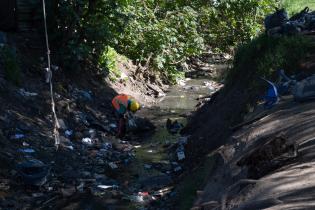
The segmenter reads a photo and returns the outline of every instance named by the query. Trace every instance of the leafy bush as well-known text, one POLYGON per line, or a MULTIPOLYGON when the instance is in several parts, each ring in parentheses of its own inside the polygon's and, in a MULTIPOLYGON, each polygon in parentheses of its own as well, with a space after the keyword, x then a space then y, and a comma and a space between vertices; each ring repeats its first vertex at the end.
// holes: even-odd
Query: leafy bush
POLYGON ((0 47, 0 59, 4 68, 5 77, 7 80, 12 82, 17 85, 20 84, 21 76, 20 68, 18 63, 15 51, 11 48, 6 46, 2 47, 0 47))
POLYGON ((122 32, 123 27, 127 17, 122 13, 122 9, 128 2, 128 0, 96 0, 92 1, 88 0, 69 0, 67 1, 61 0, 49 1, 49 10, 50 30, 53 35, 51 38, 54 50, 56 50, 57 57, 63 65, 71 70, 77 69, 83 66, 92 65, 92 67, 98 63, 99 57, 103 52, 107 45, 115 41, 115 37, 122 32))
POLYGON ((275 76, 275 72, 279 69, 284 69, 286 73, 291 74, 299 73, 299 63, 306 55, 310 50, 310 40, 304 37, 299 36, 272 38, 265 35, 261 35, 249 43, 241 45, 238 49, 234 61, 234 66, 227 76, 227 85, 231 85, 234 83, 245 83, 250 87, 257 87, 257 81, 259 81, 259 77, 271 78, 275 76))
POLYGON ((263 20, 267 14, 273 11, 278 4, 278 1, 274 0, 263 0, 259 1, 255 0, 227 0, 216 4, 211 7, 202 7, 199 12, 200 16, 200 21, 199 30, 204 36, 207 44, 222 51, 228 50, 229 48, 248 41, 257 36, 262 30, 263 24, 263 20))
POLYGON ((117 65, 118 56, 119 56, 116 51, 112 48, 107 46, 103 53, 100 57, 99 62, 99 67, 109 75, 109 78, 113 81, 114 81, 118 78, 121 77, 121 73, 117 65))
POLYGON ((206 47, 210 46, 224 51, 239 44, 249 40, 261 31, 263 17, 276 6, 279 0, 230 0, 218 1, 212 0, 208 1, 202 0, 191 1, 185 0, 160 1, 148 0, 137 0, 133 1, 127 0, 71 0, 67 1, 61 0, 51 1, 49 5, 50 22, 53 45, 62 64, 67 68, 72 69, 89 66, 95 69, 100 60, 105 59, 104 49, 108 46, 112 47, 118 52, 143 65, 147 63, 151 66, 150 70, 156 70, 167 76, 171 81, 180 75, 179 69, 188 57, 201 55, 206 47))
POLYGON ((177 67, 185 61, 190 56, 199 55, 204 48, 204 44, 202 36, 198 32, 198 13, 190 7, 184 7, 180 9, 166 13, 164 17, 159 17, 159 12, 154 12, 153 9, 144 7, 140 10, 135 6, 129 6, 128 9, 129 15, 134 17, 125 29, 125 33, 120 36, 119 44, 116 48, 127 56, 144 64, 151 57, 150 63, 152 67, 166 74, 171 79, 177 75, 177 67))

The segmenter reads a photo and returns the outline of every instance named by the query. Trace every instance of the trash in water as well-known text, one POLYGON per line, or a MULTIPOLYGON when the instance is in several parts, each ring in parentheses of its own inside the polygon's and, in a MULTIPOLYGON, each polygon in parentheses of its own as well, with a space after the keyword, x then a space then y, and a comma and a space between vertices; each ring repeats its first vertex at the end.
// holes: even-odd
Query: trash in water
POLYGON ((31 185, 40 186, 46 183, 48 174, 49 174, 49 167, 42 162, 42 161, 34 159, 32 159, 19 163, 17 166, 17 170, 20 176, 25 183, 31 185))
POLYGON ((36 93, 24 91, 26 90, 22 88, 23 89, 19 89, 19 91, 18 91, 20 95, 24 96, 25 97, 30 97, 39 95, 36 93))
POLYGON ((82 143, 89 145, 92 145, 92 139, 90 138, 83 138, 82 141, 82 143))
POLYGON ((110 143, 105 143, 102 145, 102 149, 107 150, 111 150, 112 148, 112 144, 110 143))
POLYGON ((16 134, 12 136, 9 138, 13 140, 25 138, 25 135, 23 134, 16 134))
POLYGON ((24 149, 19 149, 18 151, 22 152, 23 153, 35 153, 35 150, 33 149, 28 148, 24 149))
POLYGON ((171 119, 167 119, 166 126, 167 130, 172 134, 176 134, 177 133, 183 128, 183 124, 179 123, 176 119, 173 123, 171 119))

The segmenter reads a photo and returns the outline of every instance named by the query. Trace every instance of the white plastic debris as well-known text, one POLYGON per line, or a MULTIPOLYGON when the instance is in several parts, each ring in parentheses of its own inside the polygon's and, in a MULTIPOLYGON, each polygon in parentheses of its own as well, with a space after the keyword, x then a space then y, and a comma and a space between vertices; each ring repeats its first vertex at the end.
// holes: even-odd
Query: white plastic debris
POLYGON ((112 169, 117 169, 118 167, 116 163, 112 162, 108 163, 108 164, 111 168, 112 169))
POLYGON ((177 154, 178 160, 181 161, 181 160, 185 159, 185 155, 184 151, 178 151, 177 154))
POLYGON ((74 147, 72 146, 65 146, 63 147, 67 148, 71 150, 74 150, 74 147))
POLYGON ((83 138, 82 141, 82 143, 89 145, 92 145, 92 139, 90 138, 83 138))
POLYGON ((27 142, 23 142, 22 145, 26 147, 30 146, 27 142))
POLYGON ((37 94, 39 93, 29 92, 22 88, 20 89, 18 90, 20 91, 18 91, 20 95, 24 96, 25 97, 31 97, 39 95, 37 94))
POLYGON ((68 137, 72 136, 73 135, 73 131, 71 130, 66 130, 65 132, 65 136, 68 137))
POLYGON ((112 123, 108 126, 112 128, 117 128, 117 125, 113 123, 112 123))
POLYGON ((61 129, 66 130, 67 128, 67 127, 63 119, 58 119, 58 122, 61 129))
POLYGON ((103 190, 110 189, 116 189, 119 187, 116 185, 98 185, 97 187, 101 189, 105 189, 103 190))
POLYGON ((30 153, 35 153, 35 150, 30 148, 25 148, 27 149, 19 149, 20 152, 25 153, 32 154, 30 153))

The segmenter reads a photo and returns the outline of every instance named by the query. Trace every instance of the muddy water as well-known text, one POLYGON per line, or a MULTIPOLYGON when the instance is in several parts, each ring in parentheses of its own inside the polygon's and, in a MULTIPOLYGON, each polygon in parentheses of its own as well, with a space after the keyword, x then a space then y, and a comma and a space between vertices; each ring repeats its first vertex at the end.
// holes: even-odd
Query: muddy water
MULTIPOLYGON (((114 199, 105 199, 101 197, 89 196, 81 200, 81 209, 140 209, 145 206, 145 202, 130 201, 130 195, 137 195, 137 192, 153 192, 149 189, 154 177, 169 177, 174 180, 178 174, 174 174, 173 169, 177 166, 172 166, 173 162, 177 160, 175 151, 170 151, 166 146, 178 141, 180 134, 170 134, 167 130, 165 125, 167 119, 176 120, 185 125, 186 115, 193 111, 198 103, 197 97, 209 96, 212 92, 209 87, 205 85, 211 80, 207 79, 187 79, 179 85, 174 86, 170 88, 165 97, 161 98, 154 106, 144 108, 136 114, 140 117, 144 117, 150 119, 156 127, 155 131, 141 136, 134 136, 130 142, 135 147, 134 152, 134 158, 130 164, 116 175, 115 178, 122 186, 120 187, 125 194, 114 199), (156 165, 160 166, 157 169, 156 165)), ((161 207, 165 209, 169 209, 166 205, 161 207)))

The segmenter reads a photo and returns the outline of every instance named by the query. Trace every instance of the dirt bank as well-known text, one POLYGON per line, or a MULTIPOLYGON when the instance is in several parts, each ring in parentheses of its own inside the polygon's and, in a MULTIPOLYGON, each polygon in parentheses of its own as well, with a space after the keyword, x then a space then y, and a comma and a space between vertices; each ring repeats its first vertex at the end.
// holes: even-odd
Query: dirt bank
POLYGON ((245 126, 231 136, 228 143, 217 150, 223 160, 211 176, 207 185, 202 194, 196 202, 196 209, 215 209, 219 208, 226 209, 310 209, 314 208, 313 196, 315 183, 312 175, 314 156, 314 145, 313 141, 314 137, 313 128, 315 124, 314 117, 314 103, 299 104, 292 101, 292 98, 288 98, 272 110, 263 113, 259 112, 253 114, 252 117, 260 116, 260 120, 252 124, 245 126))

